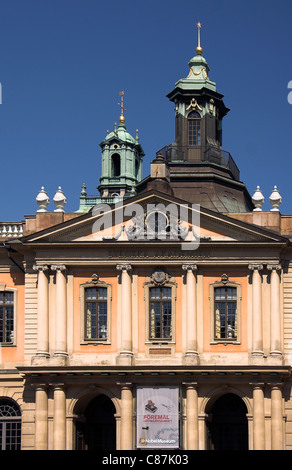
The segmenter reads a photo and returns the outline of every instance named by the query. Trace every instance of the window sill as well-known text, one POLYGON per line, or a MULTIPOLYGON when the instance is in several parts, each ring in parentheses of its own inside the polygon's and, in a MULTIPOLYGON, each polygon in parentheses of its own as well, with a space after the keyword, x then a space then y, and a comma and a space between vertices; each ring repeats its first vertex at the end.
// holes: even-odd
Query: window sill
POLYGON ((169 345, 174 345, 175 343, 175 341, 173 340, 165 339, 157 339, 153 340, 146 340, 145 343, 147 345, 153 345, 157 346, 164 345, 162 346, 169 345))
POLYGON ((89 345, 93 346, 104 345, 109 345, 112 343, 108 340, 85 340, 80 342, 81 345, 89 345))
POLYGON ((235 345, 239 345, 242 343, 238 340, 231 340, 225 339, 227 340, 214 340, 210 342, 211 345, 215 345, 220 344, 225 345, 225 346, 230 344, 235 345))

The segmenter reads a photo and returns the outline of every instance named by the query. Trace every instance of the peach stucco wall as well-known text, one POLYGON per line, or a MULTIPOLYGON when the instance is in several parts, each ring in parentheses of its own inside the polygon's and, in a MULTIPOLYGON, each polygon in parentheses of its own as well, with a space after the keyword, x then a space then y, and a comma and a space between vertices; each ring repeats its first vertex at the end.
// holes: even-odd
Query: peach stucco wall
POLYGON ((24 361, 24 316, 24 300, 25 296, 24 279, 24 275, 21 273, 0 273, 0 284, 4 284, 6 288, 13 288, 17 294, 17 302, 15 314, 14 318, 16 323, 15 328, 16 334, 16 338, 15 345, 9 346, 2 346, 0 351, 1 355, 0 356, 1 362, 6 363, 16 363, 24 361))

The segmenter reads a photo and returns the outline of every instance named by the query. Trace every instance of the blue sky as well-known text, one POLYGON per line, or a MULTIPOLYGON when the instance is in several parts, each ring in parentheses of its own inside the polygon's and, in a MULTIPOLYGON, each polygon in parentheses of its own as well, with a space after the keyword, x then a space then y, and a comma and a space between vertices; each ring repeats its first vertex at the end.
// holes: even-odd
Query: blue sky
POLYGON ((119 115, 119 92, 123 89, 127 130, 133 135, 139 129, 140 142, 145 152, 143 176, 148 175, 150 162, 155 156, 156 151, 174 141, 174 106, 166 97, 178 79, 188 75, 188 61, 194 56, 197 41, 196 22, 202 22, 201 40, 205 57, 210 67, 210 79, 216 82, 218 91, 224 95, 225 105, 231 109, 223 124, 223 148, 231 153, 241 172, 241 177, 251 194, 260 185, 266 200, 264 210, 270 210, 269 197, 274 186, 278 186, 283 199, 280 212, 292 215, 292 105, 288 101, 288 84, 292 79, 292 0, 203 0, 160 1, 120 0, 105 1, 91 0, 0 0, 0 79, 2 94, 0 109, 1 206, 0 221, 17 221, 37 211, 35 199, 40 187, 44 186, 51 200, 49 210, 54 210, 53 197, 59 185, 63 188, 68 201, 66 211, 77 211, 82 183, 86 184, 88 194, 97 194, 100 174, 100 143, 106 135, 107 128, 112 131, 119 115))

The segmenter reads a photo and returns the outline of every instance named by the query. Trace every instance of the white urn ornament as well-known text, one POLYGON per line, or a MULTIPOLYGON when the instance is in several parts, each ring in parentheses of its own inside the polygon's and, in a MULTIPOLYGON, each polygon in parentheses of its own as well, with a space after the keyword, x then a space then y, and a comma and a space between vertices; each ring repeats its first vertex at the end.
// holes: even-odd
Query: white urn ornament
POLYGON ((47 207, 49 203, 49 198, 43 187, 41 187, 41 189, 38 194, 36 198, 36 201, 39 207, 40 208, 36 211, 39 212, 45 212, 47 211, 47 207))
POLYGON ((252 198, 252 201, 255 207, 253 210, 254 211, 262 211, 262 205, 264 204, 264 200, 265 200, 261 190, 259 186, 257 186, 257 188, 252 198))
POLYGON ((272 207, 271 211, 279 211, 279 207, 282 201, 282 198, 277 188, 277 186, 274 186, 274 189, 271 194, 269 200, 272 207))
POLYGON ((55 194, 54 198, 53 199, 54 203, 56 206, 56 208, 54 212, 64 212, 64 207, 67 202, 67 200, 60 186, 59 186, 58 190, 55 194))

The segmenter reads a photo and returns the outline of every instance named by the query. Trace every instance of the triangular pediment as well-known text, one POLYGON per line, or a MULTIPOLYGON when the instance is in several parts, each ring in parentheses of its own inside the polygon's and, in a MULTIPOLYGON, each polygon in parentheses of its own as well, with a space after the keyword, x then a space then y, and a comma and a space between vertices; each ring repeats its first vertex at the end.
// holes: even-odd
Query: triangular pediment
POLYGON ((195 241, 206 242, 279 242, 285 239, 276 233, 203 208, 195 204, 191 204, 168 195, 157 192, 146 192, 113 205, 97 205, 88 213, 23 238, 23 243, 76 243, 74 244, 113 242, 130 242, 155 240, 195 242, 195 241))

